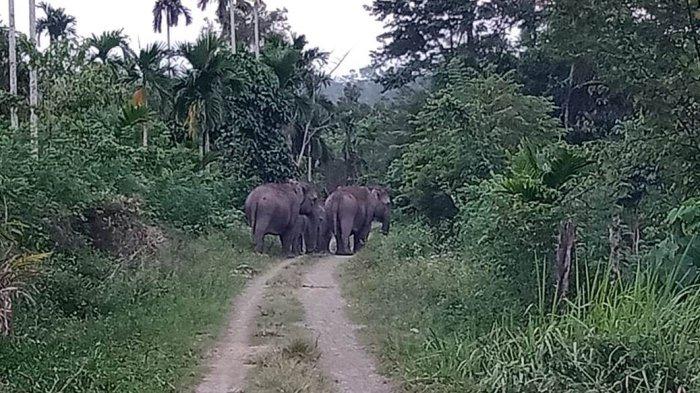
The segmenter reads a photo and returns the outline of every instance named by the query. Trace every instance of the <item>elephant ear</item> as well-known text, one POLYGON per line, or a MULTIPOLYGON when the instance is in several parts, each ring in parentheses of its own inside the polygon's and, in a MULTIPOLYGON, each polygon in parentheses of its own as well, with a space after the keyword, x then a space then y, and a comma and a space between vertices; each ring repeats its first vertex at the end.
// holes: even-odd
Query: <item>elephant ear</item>
POLYGON ((286 183, 288 183, 294 193, 302 197, 305 195, 305 191, 302 183, 299 182, 295 180, 290 180, 286 183))
POLYGON ((375 187, 371 188, 372 195, 378 199, 381 203, 387 205, 391 203, 389 193, 386 189, 378 187, 375 187))

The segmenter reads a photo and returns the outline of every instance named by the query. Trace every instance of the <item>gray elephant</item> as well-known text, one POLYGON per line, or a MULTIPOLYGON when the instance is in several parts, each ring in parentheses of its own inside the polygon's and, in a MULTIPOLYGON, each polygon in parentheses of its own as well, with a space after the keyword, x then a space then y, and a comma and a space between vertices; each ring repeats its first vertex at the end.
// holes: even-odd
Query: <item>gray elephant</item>
POLYGON ((300 256, 304 251, 308 254, 316 253, 324 251, 319 247, 322 243, 320 238, 324 232, 325 228, 326 215, 324 206, 322 202, 318 201, 312 208, 312 213, 308 215, 302 215, 301 225, 297 241, 295 242, 293 251, 300 256))
MULTIPOLYGON (((382 222, 382 233, 388 233, 390 217, 390 200, 388 191, 384 188, 352 187, 340 187, 330 195, 325 204, 327 220, 327 233, 331 233, 336 237, 338 255, 349 255, 360 250, 367 241, 371 228, 372 223, 375 219, 382 222), (353 248, 350 250, 350 236, 353 236, 353 248)), ((330 235, 325 237, 330 241, 330 235)), ((324 247, 327 244, 324 239, 324 247)))
POLYGON ((318 194, 314 187, 309 184, 293 181, 285 183, 272 183, 259 186, 250 193, 245 203, 245 212, 248 223, 251 227, 256 252, 263 252, 264 244, 264 236, 269 235, 278 235, 281 241, 283 253, 290 257, 294 256, 293 246, 303 227, 303 216, 310 216, 314 214, 313 208, 318 202, 318 194))

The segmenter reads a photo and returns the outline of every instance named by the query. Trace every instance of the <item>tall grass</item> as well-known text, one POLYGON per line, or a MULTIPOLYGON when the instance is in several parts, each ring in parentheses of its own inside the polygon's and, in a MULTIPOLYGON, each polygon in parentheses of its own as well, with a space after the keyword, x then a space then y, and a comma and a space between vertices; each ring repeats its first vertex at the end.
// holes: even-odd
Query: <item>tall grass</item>
POLYGON ((80 255, 66 262, 80 266, 56 266, 60 261, 52 261, 51 270, 43 275, 39 288, 52 289, 35 294, 36 305, 25 303, 18 309, 14 337, 0 341, 0 392, 160 392, 183 391, 197 378, 202 352, 219 331, 229 308, 231 297, 243 288, 249 273, 263 268, 272 258, 251 254, 246 233, 227 236, 219 233, 195 239, 183 238, 175 242, 155 260, 149 261, 144 268, 121 270, 114 275, 114 262, 94 254, 80 255))
POLYGON ((380 348, 385 368, 400 376, 409 391, 459 392, 700 392, 700 288, 696 285, 681 285, 683 277, 656 266, 640 267, 623 280, 613 280, 605 269, 583 272, 578 278, 570 300, 559 301, 548 294, 553 291, 544 264, 533 270, 538 272, 540 287, 532 288, 539 300, 525 309, 519 306, 497 274, 454 255, 426 257, 415 255, 398 256, 396 251, 405 240, 400 232, 370 246, 348 268, 348 292, 358 300, 360 317, 381 325, 372 332, 380 348), (456 314, 450 312, 456 309, 464 311, 456 314))
POLYGON ((638 269, 630 281, 610 281, 607 274, 597 274, 582 283, 576 299, 569 303, 563 313, 546 313, 541 310, 529 319, 525 326, 500 326, 470 345, 470 349, 464 352, 470 361, 462 363, 455 371, 471 381, 483 391, 549 391, 572 392, 595 391, 640 392, 664 392, 697 391, 700 387, 700 289, 695 285, 680 289, 674 275, 662 276, 657 268, 638 269))

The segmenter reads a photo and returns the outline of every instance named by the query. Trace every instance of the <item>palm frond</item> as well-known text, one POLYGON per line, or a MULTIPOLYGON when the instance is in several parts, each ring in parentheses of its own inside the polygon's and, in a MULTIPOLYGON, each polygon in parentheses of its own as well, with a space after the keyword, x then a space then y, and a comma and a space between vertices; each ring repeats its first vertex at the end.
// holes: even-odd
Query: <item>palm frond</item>
POLYGON ((554 189, 558 189, 571 179, 582 172, 581 171, 593 163, 584 156, 567 149, 558 149, 556 156, 549 162, 549 171, 543 175, 543 183, 554 189))

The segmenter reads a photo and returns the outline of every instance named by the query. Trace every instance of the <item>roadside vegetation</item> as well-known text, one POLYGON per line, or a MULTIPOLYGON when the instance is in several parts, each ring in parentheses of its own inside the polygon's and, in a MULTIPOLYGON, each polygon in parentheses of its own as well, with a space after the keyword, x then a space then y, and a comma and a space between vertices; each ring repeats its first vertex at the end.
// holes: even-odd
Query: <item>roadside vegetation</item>
POLYGON ((229 310, 231 298, 242 289, 250 275, 263 270, 272 259, 232 248, 232 242, 247 243, 247 233, 232 232, 228 236, 222 233, 203 236, 193 240, 180 235, 171 240, 170 244, 139 268, 119 268, 109 257, 95 253, 53 259, 36 284, 41 290, 32 295, 33 303, 21 303, 17 309, 15 337, 0 346, 0 375, 4 375, 2 388, 4 392, 75 392, 118 391, 127 392, 184 391, 200 377, 198 366, 208 347, 219 334, 229 310))
MULTIPOLYGON (((369 327, 368 340, 375 345, 385 368, 411 392, 690 392, 700 389, 698 318, 700 250, 699 157, 700 104, 697 2, 671 2, 662 7, 644 0, 627 2, 557 1, 511 10, 503 3, 497 21, 521 20, 520 52, 513 58, 493 42, 507 38, 507 33, 477 34, 454 48, 437 46, 451 18, 473 11, 474 20, 489 20, 486 2, 431 2, 432 7, 402 7, 399 2, 375 1, 372 10, 376 15, 396 22, 387 27, 395 41, 387 41, 375 58, 382 65, 402 58, 405 64, 384 77, 385 85, 403 84, 426 72, 436 76, 431 90, 408 107, 407 132, 397 142, 384 179, 392 186, 398 225, 382 240, 378 235, 347 268, 346 293, 355 300, 353 309, 358 319, 369 327), (433 39, 408 43, 399 39, 414 29, 433 39)), ((393 129, 397 125, 378 122, 375 129, 393 129)))
MULTIPOLYGON (((189 7, 218 5, 215 19, 191 42, 134 46, 120 29, 79 38, 71 11, 43 5, 39 13, 40 33, 49 33, 49 45, 38 51, 31 39, 0 24, 0 354, 0 390, 12 392, 178 391, 197 378, 197 359, 219 327, 229 301, 250 274, 265 267, 270 259, 252 255, 241 209, 247 193, 256 185, 294 178, 314 182, 325 196, 339 185, 381 185, 390 187, 393 223, 387 238, 374 233, 364 251, 348 264, 346 288, 387 371, 412 392, 692 392, 700 390, 700 298, 700 3, 696 0, 572 0, 530 1, 374 0, 367 9, 386 26, 372 65, 338 82, 328 74, 332 57, 290 30, 285 10, 268 10, 262 2, 231 2, 155 1, 154 29, 167 31, 188 20, 189 7), (7 91, 12 84, 6 69, 17 69, 18 91, 7 91), (17 62, 11 61, 10 48, 17 46, 17 62)), ((287 295, 297 283, 293 274, 286 283, 273 284, 257 339, 275 348, 257 358, 251 385, 262 391, 291 388, 324 390, 324 382, 313 367, 316 349, 305 334, 295 335, 300 305, 287 295), (279 387, 292 371, 311 376, 312 385, 279 387)))

